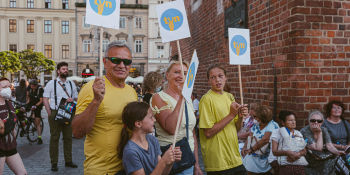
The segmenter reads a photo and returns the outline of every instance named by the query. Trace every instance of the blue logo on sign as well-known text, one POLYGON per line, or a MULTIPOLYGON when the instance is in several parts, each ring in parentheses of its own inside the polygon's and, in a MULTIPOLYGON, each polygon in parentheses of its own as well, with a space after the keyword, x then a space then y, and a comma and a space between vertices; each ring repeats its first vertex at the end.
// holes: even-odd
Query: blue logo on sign
POLYGON ((242 36, 240 35, 236 35, 232 38, 231 43, 231 48, 234 53, 238 56, 244 55, 247 50, 247 43, 246 39, 242 36))
POLYGON ((163 28, 169 31, 173 31, 178 29, 182 26, 183 22, 183 16, 181 12, 179 10, 175 9, 167 9, 161 16, 161 24, 163 28))
POLYGON ((116 0, 89 0, 90 4, 90 5, 93 10, 94 11, 100 15, 105 16, 107 16, 111 14, 115 11, 116 7, 116 0))
POLYGON ((191 88, 193 84, 194 80, 195 72, 196 74, 195 70, 196 72, 195 67, 195 62, 193 62, 190 67, 187 78, 187 83, 186 83, 188 88, 191 88))

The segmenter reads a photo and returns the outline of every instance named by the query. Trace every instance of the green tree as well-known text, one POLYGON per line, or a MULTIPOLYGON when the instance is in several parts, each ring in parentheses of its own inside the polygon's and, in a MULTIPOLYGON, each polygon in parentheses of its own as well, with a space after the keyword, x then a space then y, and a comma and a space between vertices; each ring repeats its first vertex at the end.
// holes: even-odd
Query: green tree
POLYGON ((7 72, 14 73, 20 70, 21 68, 21 64, 18 55, 18 53, 11 51, 3 51, 1 52, 0 53, 0 76, 2 77, 6 76, 7 72))
POLYGON ((19 56, 22 67, 22 70, 27 77, 28 79, 32 79, 37 78, 38 75, 42 72, 47 72, 45 71, 52 72, 54 69, 55 71, 55 63, 53 60, 49 59, 48 59, 40 52, 36 52, 29 49, 28 50, 24 50, 19 53, 19 56))

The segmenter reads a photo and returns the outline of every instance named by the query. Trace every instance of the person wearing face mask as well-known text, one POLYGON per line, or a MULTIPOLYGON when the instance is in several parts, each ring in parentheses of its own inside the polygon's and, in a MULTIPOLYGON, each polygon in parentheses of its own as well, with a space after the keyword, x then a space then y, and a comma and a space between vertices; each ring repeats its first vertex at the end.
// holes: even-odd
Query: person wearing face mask
POLYGON ((8 79, 4 78, 0 78, 0 135, 0 174, 2 174, 4 169, 4 165, 6 161, 9 168, 16 174, 20 174, 22 175, 27 174, 21 158, 16 148, 17 146, 16 139, 16 135, 14 130, 9 128, 14 128, 15 121, 16 119, 16 115, 13 107, 9 99, 11 98, 11 94, 10 83, 8 79))
POLYGON ((44 90, 43 99, 44 105, 46 110, 48 114, 48 118, 50 127, 50 149, 51 169, 53 171, 58 171, 57 163, 58 163, 58 152, 59 139, 62 131, 63 138, 65 165, 66 167, 77 168, 77 165, 72 162, 72 128, 70 124, 61 123, 55 120, 56 115, 58 107, 62 98, 65 98, 67 102, 72 102, 77 100, 78 95, 76 85, 72 82, 66 79, 68 75, 68 63, 64 62, 57 63, 57 73, 58 77, 54 80, 50 80, 47 84, 44 90))
POLYGON ((157 72, 149 72, 145 77, 143 83, 143 88, 145 93, 143 97, 143 102, 145 102, 149 104, 151 98, 153 94, 161 91, 162 84, 163 78, 161 74, 157 72))

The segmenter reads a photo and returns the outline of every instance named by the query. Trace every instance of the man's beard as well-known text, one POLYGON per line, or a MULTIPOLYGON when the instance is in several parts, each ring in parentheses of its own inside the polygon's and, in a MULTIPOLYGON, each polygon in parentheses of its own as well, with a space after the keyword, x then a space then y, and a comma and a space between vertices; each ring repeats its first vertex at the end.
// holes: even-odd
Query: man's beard
POLYGON ((59 75, 61 77, 59 78, 64 78, 64 79, 68 77, 68 73, 63 73, 59 75))

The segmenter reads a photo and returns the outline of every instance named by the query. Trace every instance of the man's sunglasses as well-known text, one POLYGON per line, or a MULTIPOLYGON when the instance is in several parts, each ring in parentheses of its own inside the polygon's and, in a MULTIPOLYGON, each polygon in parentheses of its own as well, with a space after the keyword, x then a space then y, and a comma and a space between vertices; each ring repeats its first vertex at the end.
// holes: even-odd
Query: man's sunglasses
POLYGON ((125 66, 131 65, 132 61, 133 60, 128 59, 124 59, 116 57, 105 57, 105 58, 110 60, 112 63, 116 64, 120 64, 122 61, 125 66))
POLYGON ((322 123, 324 121, 322 120, 310 119, 310 122, 313 123, 317 122, 318 123, 322 123))

